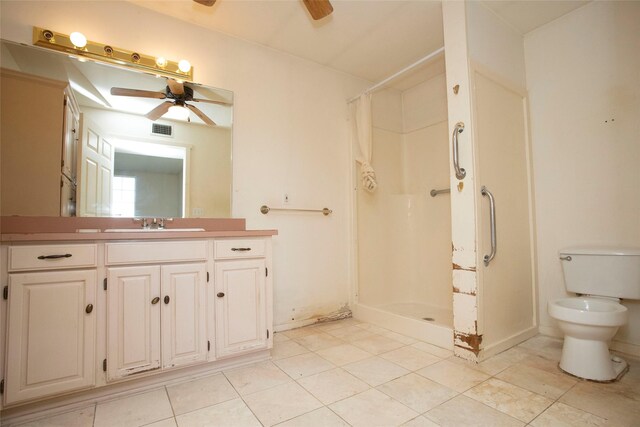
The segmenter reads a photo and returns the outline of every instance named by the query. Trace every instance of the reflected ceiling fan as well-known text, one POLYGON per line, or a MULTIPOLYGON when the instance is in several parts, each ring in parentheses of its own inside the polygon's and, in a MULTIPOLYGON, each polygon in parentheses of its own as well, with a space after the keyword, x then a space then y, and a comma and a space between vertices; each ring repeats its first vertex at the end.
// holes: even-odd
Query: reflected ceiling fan
POLYGON ((187 103, 187 101, 210 103, 225 106, 230 106, 231 104, 227 102, 193 98, 193 89, 171 78, 167 78, 167 86, 164 92, 112 87, 110 91, 111 95, 161 99, 169 99, 172 101, 165 101, 150 111, 144 116, 153 121, 158 119, 168 112, 173 107, 182 107, 181 109, 188 109, 198 116, 205 123, 212 126, 216 126, 216 123, 203 112, 193 105, 187 103))
MULTIPOLYGON (((302 0, 314 20, 319 20, 329 15, 333 12, 333 8, 329 0, 302 0)), ((203 5, 208 6, 213 6, 217 0, 193 0, 196 2, 203 5)))

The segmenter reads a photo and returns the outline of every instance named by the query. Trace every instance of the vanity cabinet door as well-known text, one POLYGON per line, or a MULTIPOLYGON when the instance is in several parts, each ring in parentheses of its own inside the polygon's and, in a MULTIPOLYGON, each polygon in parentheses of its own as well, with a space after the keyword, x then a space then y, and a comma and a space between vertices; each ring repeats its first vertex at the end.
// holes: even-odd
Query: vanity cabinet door
POLYGON ((215 265, 215 295, 216 345, 217 358, 220 358, 267 347, 266 277, 266 263, 263 259, 217 261, 215 265))
POLYGON ((206 361, 208 352, 206 326, 206 263, 197 263, 195 264, 167 265, 161 267, 162 309, 162 352, 163 368, 168 368, 206 361))
POLYGON ((18 402, 95 386, 95 337, 96 313, 95 307, 96 270, 80 270, 33 273, 9 274, 9 285, 6 388, 5 401, 7 405, 18 402))
POLYGON ((160 266, 142 266, 140 267, 121 267, 108 269, 107 305, 107 376, 110 381, 133 374, 157 369, 161 367, 160 344, 160 322, 161 308, 163 304, 160 286, 160 266))

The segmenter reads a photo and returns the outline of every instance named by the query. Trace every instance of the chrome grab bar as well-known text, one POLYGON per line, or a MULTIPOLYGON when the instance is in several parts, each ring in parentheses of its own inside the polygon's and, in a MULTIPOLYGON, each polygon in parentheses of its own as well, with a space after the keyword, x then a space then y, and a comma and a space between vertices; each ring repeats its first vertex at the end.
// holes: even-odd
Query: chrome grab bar
POLYGON ((448 189, 435 190, 437 189, 432 189, 430 192, 431 197, 434 197, 440 194, 450 193, 450 189, 446 188, 448 189))
POLYGON ((495 201, 494 197, 490 191, 483 185, 481 189, 481 195, 489 197, 490 209, 490 223, 491 245, 491 250, 490 254, 484 256, 483 258, 485 266, 488 266, 490 262, 494 259, 497 250, 496 235, 495 205, 495 201))
POLYGON ((458 150, 458 134, 463 132, 465 126, 463 122, 457 122, 453 130, 452 139, 453 164, 455 170, 456 178, 460 180, 464 179, 466 175, 465 169, 459 167, 458 150))
POLYGON ((325 217, 334 212, 332 210, 327 208, 319 209, 310 209, 288 208, 275 208, 264 205, 260 209, 261 213, 266 215, 269 211, 273 210, 278 211, 286 211, 309 212, 317 212, 322 213, 325 217))

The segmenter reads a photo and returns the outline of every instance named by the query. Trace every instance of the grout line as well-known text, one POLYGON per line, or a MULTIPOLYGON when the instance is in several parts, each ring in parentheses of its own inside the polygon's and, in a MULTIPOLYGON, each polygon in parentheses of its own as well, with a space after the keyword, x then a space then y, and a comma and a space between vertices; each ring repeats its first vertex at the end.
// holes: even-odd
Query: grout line
POLYGON ((92 427, 96 426, 95 425, 95 421, 97 410, 97 405, 99 404, 95 403, 94 404, 94 412, 92 422, 92 427))
POLYGON ((176 416, 176 415, 175 411, 173 407, 173 404, 171 400, 170 395, 169 395, 167 386, 165 385, 164 387, 165 393, 169 402, 172 412, 174 419, 176 416))

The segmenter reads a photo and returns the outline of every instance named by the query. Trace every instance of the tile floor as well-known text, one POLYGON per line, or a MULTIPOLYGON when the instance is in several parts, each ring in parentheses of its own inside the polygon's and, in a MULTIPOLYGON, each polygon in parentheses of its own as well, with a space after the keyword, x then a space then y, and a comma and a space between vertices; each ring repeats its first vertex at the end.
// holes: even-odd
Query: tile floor
POLYGON ((71 426, 75 427, 128 426, 170 427, 213 426, 297 426, 301 427, 364 426, 525 426, 640 426, 640 361, 625 357, 632 367, 622 381, 609 385, 577 380, 560 372, 557 366, 561 350, 561 340, 539 336, 476 365, 454 357, 451 352, 354 319, 348 319, 279 333, 274 338, 273 359, 194 380, 99 404, 80 410, 29 423, 21 426, 71 426))

